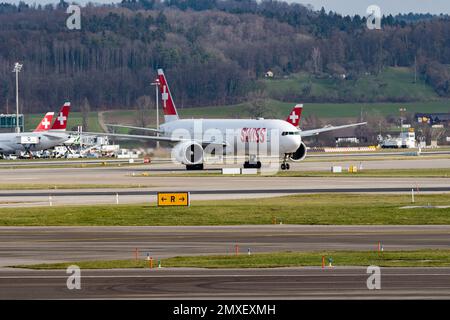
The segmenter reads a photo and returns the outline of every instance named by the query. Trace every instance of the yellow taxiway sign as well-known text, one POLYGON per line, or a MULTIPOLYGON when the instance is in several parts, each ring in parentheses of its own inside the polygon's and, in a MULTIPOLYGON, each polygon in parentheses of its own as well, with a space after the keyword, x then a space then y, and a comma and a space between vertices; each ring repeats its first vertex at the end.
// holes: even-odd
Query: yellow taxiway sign
POLYGON ((167 192, 158 192, 157 197, 157 205, 160 206, 189 206, 190 204, 190 196, 189 192, 179 192, 175 193, 167 192))

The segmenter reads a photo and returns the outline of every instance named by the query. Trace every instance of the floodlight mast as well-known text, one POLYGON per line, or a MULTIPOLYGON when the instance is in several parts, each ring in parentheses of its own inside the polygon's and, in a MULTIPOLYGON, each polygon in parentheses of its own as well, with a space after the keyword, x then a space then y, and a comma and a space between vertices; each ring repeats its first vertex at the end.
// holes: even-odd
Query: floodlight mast
MULTIPOLYGON (((159 89, 160 83, 159 79, 156 79, 155 82, 151 83, 152 86, 155 86, 155 90, 156 108, 156 122, 157 136, 159 136, 159 97, 159 89)), ((157 141, 157 145, 156 148, 159 149, 159 141, 157 141)))
POLYGON ((16 133, 20 133, 19 118, 19 98, 18 79, 18 75, 21 70, 23 66, 23 64, 19 64, 17 61, 14 66, 13 72, 15 72, 16 76, 16 127, 15 129, 16 133))

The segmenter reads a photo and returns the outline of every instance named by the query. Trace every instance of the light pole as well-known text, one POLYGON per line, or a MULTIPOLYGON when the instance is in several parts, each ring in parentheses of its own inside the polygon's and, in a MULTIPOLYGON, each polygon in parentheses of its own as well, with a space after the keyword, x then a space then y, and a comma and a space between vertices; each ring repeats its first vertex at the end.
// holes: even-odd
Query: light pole
POLYGON ((21 70, 23 66, 23 65, 16 62, 14 66, 13 72, 17 73, 16 74, 16 133, 20 133, 19 118, 19 99, 18 80, 18 75, 21 70))
MULTIPOLYGON (((156 134, 158 138, 159 134, 159 91, 158 93, 159 89, 160 83, 159 79, 156 79, 155 82, 151 83, 152 86, 155 86, 155 90, 156 108, 156 129, 158 130, 156 134)), ((156 148, 159 149, 159 141, 157 141, 156 144, 156 148)))
POLYGON ((400 114, 401 128, 401 132, 403 132, 403 126, 404 116, 403 118, 405 111, 406 113, 406 108, 402 107, 403 108, 399 108, 400 114))

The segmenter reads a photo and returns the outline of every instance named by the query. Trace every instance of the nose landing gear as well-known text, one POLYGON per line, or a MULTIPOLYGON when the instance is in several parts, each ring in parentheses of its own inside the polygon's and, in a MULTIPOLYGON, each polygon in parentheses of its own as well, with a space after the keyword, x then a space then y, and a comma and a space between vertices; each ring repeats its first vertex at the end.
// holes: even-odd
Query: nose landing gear
POLYGON ((287 161, 287 155, 285 155, 283 159, 283 161, 281 165, 281 170, 289 170, 290 168, 289 162, 288 164, 287 161))
POLYGON ((290 168, 290 167, 289 163, 282 163, 281 166, 281 170, 289 170, 290 168))

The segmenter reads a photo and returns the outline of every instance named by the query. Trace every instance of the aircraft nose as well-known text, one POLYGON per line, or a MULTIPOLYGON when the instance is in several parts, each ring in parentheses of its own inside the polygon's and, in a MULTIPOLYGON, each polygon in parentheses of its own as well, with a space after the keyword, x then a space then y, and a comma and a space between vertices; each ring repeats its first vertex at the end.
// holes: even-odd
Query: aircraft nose
POLYGON ((301 139, 299 135, 292 135, 290 136, 285 136, 285 145, 286 149, 285 152, 289 153, 294 152, 299 148, 301 143, 301 139))
POLYGON ((301 141, 301 139, 299 135, 297 135, 290 137, 291 139, 292 148, 295 150, 296 150, 300 147, 301 141))

